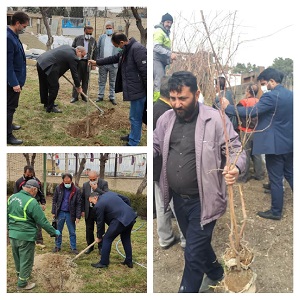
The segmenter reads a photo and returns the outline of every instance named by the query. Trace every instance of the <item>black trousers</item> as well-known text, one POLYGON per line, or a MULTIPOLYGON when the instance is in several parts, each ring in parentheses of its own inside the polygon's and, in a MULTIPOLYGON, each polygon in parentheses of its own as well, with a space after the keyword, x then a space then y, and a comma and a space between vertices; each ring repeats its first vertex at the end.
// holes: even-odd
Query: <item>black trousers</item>
MULTIPOLYGON (((85 93, 87 95, 88 86, 89 78, 88 65, 88 61, 86 60, 80 60, 78 64, 78 74, 79 80, 81 83, 82 89, 84 94, 85 93)), ((78 99, 78 93, 74 87, 73 88, 72 97, 78 99)), ((83 95, 81 95, 82 99, 87 100, 83 95)))
POLYGON ((18 106, 20 94, 19 92, 14 92, 13 88, 8 85, 7 86, 7 138, 10 138, 12 135, 12 130, 13 116, 18 106))
MULTIPOLYGON (((93 243, 95 241, 94 232, 96 221, 95 211, 93 208, 89 208, 88 218, 85 219, 86 229, 86 239, 87 245, 89 245, 93 243)), ((105 225, 103 225, 101 236, 102 235, 105 233, 105 225)), ((101 249, 102 247, 102 242, 98 243, 98 249, 101 249)))
POLYGON ((200 201, 199 197, 191 199, 182 198, 180 195, 173 193, 173 200, 175 212, 179 226, 186 240, 185 255, 185 265, 179 291, 183 293, 198 293, 202 282, 204 273, 212 280, 216 280, 223 276, 224 270, 218 261, 214 251, 211 245, 213 231, 216 221, 211 222, 205 225, 201 229, 200 220, 200 201))
POLYGON ((54 65, 50 67, 51 69, 50 71, 49 68, 48 68, 44 70, 43 71, 37 62, 37 68, 39 81, 39 85, 40 99, 42 104, 47 107, 47 111, 50 111, 54 106, 54 102, 56 99, 58 94, 59 88, 59 66, 54 65))

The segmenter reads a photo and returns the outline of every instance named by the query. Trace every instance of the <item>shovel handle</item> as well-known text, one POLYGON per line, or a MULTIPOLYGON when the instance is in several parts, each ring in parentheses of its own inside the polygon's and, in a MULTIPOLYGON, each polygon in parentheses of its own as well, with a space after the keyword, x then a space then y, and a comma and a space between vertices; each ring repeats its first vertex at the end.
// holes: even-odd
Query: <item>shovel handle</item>
POLYGON ((95 245, 96 243, 96 241, 93 242, 93 243, 89 245, 83 250, 72 259, 72 261, 73 261, 83 254, 83 253, 91 247, 95 245))

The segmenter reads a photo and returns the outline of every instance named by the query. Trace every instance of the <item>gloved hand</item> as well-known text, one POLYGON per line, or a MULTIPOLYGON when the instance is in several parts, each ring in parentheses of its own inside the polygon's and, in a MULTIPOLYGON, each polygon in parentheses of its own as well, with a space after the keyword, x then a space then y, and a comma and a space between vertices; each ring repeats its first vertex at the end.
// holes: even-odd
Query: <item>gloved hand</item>
POLYGON ((55 232, 57 236, 60 236, 61 234, 62 233, 58 230, 55 231, 55 232))

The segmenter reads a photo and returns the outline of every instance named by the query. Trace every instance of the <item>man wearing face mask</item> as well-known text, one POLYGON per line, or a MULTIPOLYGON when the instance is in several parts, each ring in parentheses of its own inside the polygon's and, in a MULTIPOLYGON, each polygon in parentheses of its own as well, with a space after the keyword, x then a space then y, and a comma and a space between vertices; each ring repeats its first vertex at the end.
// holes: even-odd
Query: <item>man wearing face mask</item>
POLYGON ((147 48, 133 38, 128 39, 126 35, 122 33, 114 33, 112 36, 112 42, 114 46, 120 48, 121 50, 118 54, 104 58, 97 59, 97 61, 89 60, 90 65, 96 65, 101 66, 116 63, 118 63, 118 68, 115 87, 115 93, 123 92, 123 101, 130 101, 130 113, 129 117, 131 128, 130 134, 125 136, 120 137, 121 140, 127 142, 126 146, 137 146, 140 142, 142 130, 142 125, 144 112, 144 108, 146 104, 147 88, 147 48))
POLYGON ((169 13, 165 13, 167 14, 163 15, 160 23, 154 27, 155 29, 153 37, 154 48, 153 49, 153 76, 154 94, 153 92, 154 101, 158 101, 159 95, 161 80, 165 73, 166 66, 171 64, 173 60, 176 60, 176 54, 171 52, 171 47, 170 30, 173 23, 173 17, 169 13))
POLYGON ((40 99, 45 108, 47 113, 62 113, 62 111, 57 108, 54 103, 57 97, 59 89, 59 78, 66 72, 70 70, 76 89, 77 93, 82 93, 82 87, 81 87, 77 69, 79 60, 86 56, 86 49, 82 46, 78 46, 74 48, 68 45, 63 45, 45 52, 38 57, 37 62, 37 67, 39 82, 40 99))
POLYGON ((41 226, 44 230, 52 236, 60 236, 60 231, 51 226, 40 206, 35 198, 40 186, 37 181, 33 179, 29 179, 23 186, 21 191, 13 195, 8 199, 7 208, 7 215, 9 236, 17 275, 18 277, 17 288, 23 290, 29 290, 35 287, 35 283, 29 283, 28 280, 31 274, 34 261, 35 242, 37 230, 37 225, 41 226))
MULTIPOLYGON (((89 180, 83 184, 81 196, 82 203, 81 207, 82 211, 82 215, 85 219, 86 229, 86 241, 88 246, 93 243, 95 239, 94 234, 94 229, 96 222, 96 218, 95 214, 94 205, 88 201, 91 193, 96 192, 101 195, 105 192, 109 191, 107 181, 101 179, 96 171, 91 170, 88 174, 89 180)), ((93 245, 84 253, 88 254, 91 253, 94 249, 93 245)), ((101 254, 102 243, 98 243, 99 254, 101 254)), ((103 225, 102 234, 104 234, 105 230, 105 225, 103 225)))
MULTIPOLYGON (((118 65, 116 62, 115 64, 111 64, 102 66, 99 70, 99 77, 98 81, 99 87, 98 98, 95 102, 103 101, 105 90, 106 83, 107 79, 107 75, 109 75, 109 99, 113 105, 117 104, 115 100, 115 84, 118 65)), ((105 29, 106 29, 105 33, 100 36, 98 41, 97 48, 98 52, 97 59, 103 58, 115 55, 118 53, 118 48, 113 45, 111 41, 111 37, 114 31, 114 23, 111 21, 107 21, 105 24, 105 29)))
POLYGON ((21 42, 19 38, 19 34, 25 33, 25 30, 29 23, 29 18, 27 14, 23 12, 16 12, 12 17, 11 21, 11 25, 7 27, 7 144, 16 145, 22 144, 24 142, 21 140, 16 138, 13 134, 13 130, 19 130, 21 127, 18 125, 13 124, 13 117, 19 102, 19 97, 26 80, 26 59, 24 50, 21 42))
POLYGON ((229 104, 228 99, 222 98, 222 104, 227 114, 236 115, 236 110, 241 118, 252 118, 257 116, 258 120, 253 137, 253 147, 252 154, 265 154, 266 166, 270 183, 271 197, 271 208, 266 211, 258 211, 258 216, 268 219, 277 220, 281 219, 283 212, 284 197, 282 180, 285 178, 293 191, 293 92, 285 88, 281 84, 284 75, 279 71, 273 68, 267 68, 259 74, 257 79, 263 87, 265 85, 270 92, 264 93, 257 104, 252 107, 235 107, 229 104))
MULTIPOLYGON (((52 213, 53 219, 57 219, 57 229, 62 233, 63 228, 65 223, 66 223, 68 230, 70 243, 71 253, 75 254, 79 253, 77 249, 76 242, 76 224, 78 224, 81 217, 81 196, 80 189, 73 184, 72 179, 72 175, 69 173, 64 173, 62 177, 63 182, 56 187, 53 197, 52 206, 52 213)), ((58 252, 61 250, 62 240, 62 236, 59 236, 55 241, 55 246, 53 252, 58 252)))
MULTIPOLYGON (((17 193, 21 191, 23 186, 25 185, 27 181, 32 179, 36 180, 39 185, 39 188, 35 198, 41 206, 42 210, 45 211, 46 205, 46 200, 44 194, 42 190, 42 185, 40 181, 35 175, 34 168, 28 165, 24 167, 24 172, 23 176, 18 179, 15 183, 14 188, 14 193, 17 193)), ((43 242, 42 229, 38 224, 37 238, 36 245, 43 249, 45 246, 43 242)))
MULTIPOLYGON (((95 40, 92 36, 93 32, 93 26, 84 26, 84 34, 76 37, 72 43, 72 47, 75 48, 78 46, 83 46, 86 51, 86 55, 79 61, 78 66, 78 72, 79 80, 81 83, 83 92, 87 95, 88 85, 90 73, 88 63, 88 59, 96 59, 97 55, 97 45, 95 40)), ((78 101, 78 93, 76 89, 77 88, 73 88, 72 98, 70 102, 74 103, 78 101)), ((87 102, 87 100, 82 94, 81 97, 83 101, 87 102)), ((92 67, 93 71, 96 67, 92 67)))

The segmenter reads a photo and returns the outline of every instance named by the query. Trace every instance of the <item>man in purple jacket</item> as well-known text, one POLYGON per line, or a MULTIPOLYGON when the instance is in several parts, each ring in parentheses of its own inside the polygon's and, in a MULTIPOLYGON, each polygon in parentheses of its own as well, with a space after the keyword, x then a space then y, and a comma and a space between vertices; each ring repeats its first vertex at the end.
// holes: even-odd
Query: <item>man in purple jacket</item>
POLYGON ((218 261, 211 244, 212 235, 216 220, 226 212, 226 184, 233 184, 245 165, 245 154, 242 150, 238 135, 234 130, 230 121, 226 115, 225 116, 229 147, 229 161, 233 166, 229 172, 226 165, 226 142, 224 136, 224 126, 219 111, 198 102, 200 90, 198 90, 196 77, 190 72, 181 71, 173 73, 169 80, 170 102, 173 109, 166 112, 158 119, 154 133, 154 157, 162 155, 162 169, 160 179, 160 187, 166 210, 172 196, 178 224, 186 240, 185 257, 185 266, 179 290, 180 293, 195 293, 208 291, 210 285, 215 285, 224 277, 224 269, 218 261))

